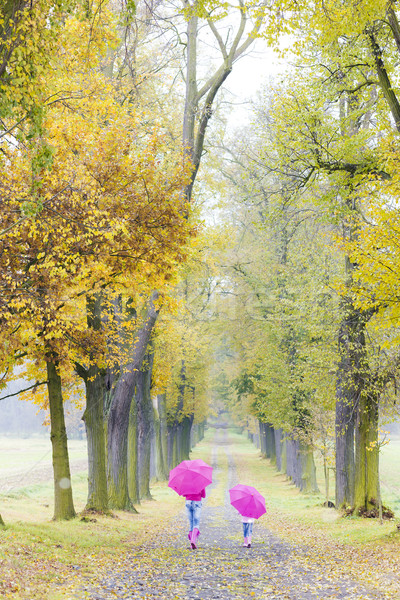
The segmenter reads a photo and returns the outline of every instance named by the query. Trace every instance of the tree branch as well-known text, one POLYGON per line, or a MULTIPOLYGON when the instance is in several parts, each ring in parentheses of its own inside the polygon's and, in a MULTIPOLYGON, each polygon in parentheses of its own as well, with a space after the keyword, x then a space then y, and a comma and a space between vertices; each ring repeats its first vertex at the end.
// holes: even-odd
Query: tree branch
POLYGON ((44 385, 48 383, 47 379, 46 381, 38 382, 37 382, 33 385, 17 392, 10 394, 0 398, 0 401, 8 398, 11 397, 19 395, 21 393, 28 391, 41 385, 44 385))

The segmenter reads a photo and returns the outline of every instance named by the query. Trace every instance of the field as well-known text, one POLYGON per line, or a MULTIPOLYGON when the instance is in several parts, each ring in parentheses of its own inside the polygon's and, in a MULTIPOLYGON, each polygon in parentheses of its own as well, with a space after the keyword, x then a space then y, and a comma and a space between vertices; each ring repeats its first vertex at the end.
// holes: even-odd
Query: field
MULTIPOLYGON (((44 508, 48 509, 43 516, 45 519, 51 517, 52 492, 53 494, 52 481, 51 442, 45 438, 35 438, 21 439, 2 437, 0 441, 0 512, 6 520, 14 518, 18 513, 15 505, 22 505, 30 499, 38 510, 29 510, 28 520, 38 518, 44 508)), ((396 517, 400 518, 400 438, 394 438, 381 451, 381 483, 383 503, 394 510, 396 517)), ((87 455, 86 442, 82 440, 70 440, 68 443, 73 483, 74 499, 77 510, 82 510, 85 504, 86 496, 86 485, 87 455)), ((322 493, 324 487, 322 469, 317 468, 318 483, 322 493)), ((334 500, 334 478, 331 474, 331 499, 334 500)), ((242 436, 237 436, 236 443, 242 440, 242 436)), ((249 444, 249 449, 254 448, 249 444)))

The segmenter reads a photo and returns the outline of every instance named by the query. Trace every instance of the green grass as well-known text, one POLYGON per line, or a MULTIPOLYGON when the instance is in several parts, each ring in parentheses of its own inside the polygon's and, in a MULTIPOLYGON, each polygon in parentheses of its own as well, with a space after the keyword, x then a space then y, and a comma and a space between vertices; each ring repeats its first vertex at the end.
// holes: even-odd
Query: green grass
MULTIPOLYGON (((0 511, 6 523, 6 528, 0 531, 0 562, 2 569, 0 576, 0 596, 17 600, 52 600, 76 598, 74 587, 82 588, 88 578, 95 577, 120 559, 122 553, 130 551, 133 545, 140 545, 146 536, 154 534, 155 527, 169 520, 182 509, 182 499, 163 483, 154 483, 151 488, 153 499, 138 506, 139 514, 115 511, 114 516, 89 515, 90 521, 82 521, 81 516, 66 522, 55 522, 51 520, 52 510, 52 486, 46 484, 23 489, 17 498, 0 498, 0 511), (40 501, 48 502, 45 507, 40 501)), ((87 474, 81 474, 73 477, 74 499, 78 498, 81 506, 75 501, 75 508, 83 508, 87 492, 87 474)))
POLYGON ((395 512, 396 517, 400 517, 400 439, 396 438, 391 440, 388 444, 381 449, 380 465, 381 485, 382 490, 381 491, 384 504, 390 506, 395 512))
MULTIPOLYGON (((378 542, 382 544, 395 542, 400 545, 400 537, 395 531, 395 524, 391 521, 385 521, 383 525, 379 524, 378 520, 357 518, 342 518, 337 511, 323 507, 324 498, 323 494, 303 494, 283 475, 277 472, 267 459, 261 458, 260 453, 243 435, 230 431, 229 435, 234 447, 234 453, 240 479, 244 483, 252 484, 265 496, 270 515, 273 515, 270 523, 267 515, 268 523, 265 525, 274 527, 274 520, 278 525, 279 532, 290 536, 291 528, 300 526, 312 527, 341 542, 350 543, 357 543, 378 542), (288 523, 288 527, 284 527, 284 523, 288 523)), ((399 469, 396 460, 396 452, 382 457, 386 469, 399 469)), ((320 489, 324 490, 323 481, 319 480, 320 489)))
MULTIPOLYGON (((27 473, 32 469, 43 466, 51 466, 52 462, 52 452, 50 439, 46 438, 29 438, 25 439, 9 437, 0 437, 0 455, 1 459, 0 466, 0 477, 4 477, 18 473, 22 470, 27 473)), ((71 461, 87 458, 87 448, 86 441, 82 440, 69 440, 68 443, 69 456, 71 461)))
MULTIPOLYGON (((95 521, 85 522, 78 517, 68 522, 59 523, 51 521, 53 510, 53 484, 49 482, 16 489, 6 495, 0 495, 0 511, 7 526, 0 533, 0 559, 2 566, 0 581, 0 595, 18 600, 55 600, 74 597, 67 595, 69 586, 82 586, 86 578, 107 567, 125 551, 141 543, 145 535, 153 535, 160 522, 168 520, 183 509, 183 501, 163 483, 154 483, 151 488, 154 501, 144 502, 139 508, 139 514, 116 513, 117 518, 96 515, 95 521), (8 588, 2 589, 3 582, 15 584, 15 589, 7 596, 8 588)), ((356 518, 341 518, 336 511, 322 507, 324 499, 322 494, 304 495, 269 463, 246 437, 236 431, 228 431, 231 452, 235 458, 238 481, 256 486, 266 498, 268 510, 266 515, 257 523, 257 527, 266 527, 291 540, 295 531, 298 541, 310 544, 310 530, 319 539, 343 542, 347 544, 398 552, 400 541, 393 522, 386 522, 381 527, 376 520, 356 518)), ((213 452, 217 453, 218 467, 215 473, 215 484, 211 492, 207 492, 207 503, 212 506, 223 505, 228 476, 227 469, 228 462, 225 444, 217 444, 213 450, 215 429, 211 428, 206 432, 205 439, 192 450, 191 458, 201 458, 211 464, 213 452)), ((384 483, 384 499, 395 498, 400 480, 398 454, 400 446, 397 442, 383 449, 381 470, 384 483)), ((72 485, 75 507, 79 511, 84 508, 87 492, 87 473, 83 472, 72 476, 72 485)), ((28 459, 34 461, 44 447, 40 439, 28 459)), ((7 467, 18 468, 18 460, 8 456, 7 467)), ((75 455, 81 458, 84 450, 78 442, 75 455)))

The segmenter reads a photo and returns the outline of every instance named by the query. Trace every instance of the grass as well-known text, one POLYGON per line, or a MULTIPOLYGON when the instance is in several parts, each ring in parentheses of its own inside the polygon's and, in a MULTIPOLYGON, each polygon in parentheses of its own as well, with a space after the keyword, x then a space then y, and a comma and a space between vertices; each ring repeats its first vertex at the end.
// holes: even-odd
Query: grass
MULTIPOLYGON (((323 507, 325 497, 321 494, 303 494, 283 475, 277 472, 268 460, 261 458, 260 453, 243 435, 230 431, 229 435, 234 447, 234 454, 240 480, 256 487, 266 497, 268 507, 275 519, 284 520, 291 523, 293 527, 299 527, 298 523, 316 528, 333 539, 341 542, 353 544, 371 542, 390 545, 394 543, 400 546, 400 536, 396 532, 394 521, 385 521, 382 526, 376 519, 348 518, 342 518, 337 511, 323 507)), ((399 467, 395 452, 384 457, 385 469, 397 471, 399 467)), ((319 483, 320 489, 324 489, 321 479, 319 483)), ((385 494, 384 501, 388 502, 385 494)))
MULTIPOLYGON (((1 458, 0 477, 4 477, 18 473, 22 470, 27 473, 36 467, 51 466, 52 462, 51 447, 51 443, 49 438, 31 438, 25 439, 9 437, 0 437, 0 454, 1 458)), ((68 444, 69 456, 71 461, 87 458, 87 448, 86 441, 82 440, 68 440, 68 444)))
MULTIPOLYGON (((75 588, 82 588, 87 580, 103 572, 124 553, 141 544, 147 534, 151 533, 160 522, 169 520, 182 509, 182 500, 163 483, 156 483, 151 486, 154 500, 146 501, 138 507, 139 514, 115 512, 114 517, 98 515, 91 517, 89 521, 82 521, 80 516, 68 522, 54 522, 50 520, 51 510, 43 511, 34 498, 46 495, 47 486, 40 486, 17 499, 13 499, 13 511, 3 510, 3 501, 0 509, 8 526, 0 532, 0 596, 9 597, 18 600, 55 600, 73 597, 75 588), (26 514, 32 510, 28 521, 26 514)), ((87 482, 86 474, 75 477, 73 481, 74 496, 86 496, 87 482)), ((50 497, 46 500, 51 504, 50 497)))
MULTIPOLYGON (((124 553, 134 547, 138 553, 146 535, 154 535, 161 523, 166 522, 182 510, 183 501, 163 483, 154 483, 150 488, 155 501, 146 501, 139 507, 139 515, 116 512, 116 518, 97 516, 87 523, 79 517, 68 522, 59 523, 51 521, 53 509, 53 490, 52 481, 17 489, 6 495, 0 495, 0 511, 7 527, 0 531, 0 596, 17 600, 60 600, 76 598, 73 591, 77 587, 82 588, 87 580, 106 569, 124 553)), ((295 531, 298 540, 310 543, 310 533, 323 544, 344 542, 351 552, 354 546, 367 549, 369 554, 380 551, 385 557, 399 552, 400 538, 393 522, 386 522, 381 527, 377 521, 358 518, 341 518, 335 510, 323 508, 323 495, 304 495, 270 464, 244 436, 230 429, 229 434, 230 449, 236 462, 238 480, 255 486, 267 499, 268 512, 255 527, 267 527, 281 536, 291 540, 295 531)), ((201 458, 211 464, 217 452, 216 484, 207 496, 207 504, 214 506, 223 505, 227 481, 227 468, 228 458, 224 444, 213 445, 214 429, 210 428, 204 440, 193 449, 191 458, 201 458)), ((400 447, 398 443, 383 449, 381 470, 384 483, 385 501, 392 496, 395 500, 400 479, 398 458, 400 447)), ((83 472, 72 476, 74 501, 77 510, 83 510, 87 493, 87 473, 83 472)), ((29 461, 34 461, 43 449, 42 440, 29 455, 29 461)), ((18 459, 8 455, 6 469, 18 469, 18 459)), ((82 446, 76 446, 76 457, 82 457, 82 446)), ((5 473, 0 467, 0 478, 5 473)))

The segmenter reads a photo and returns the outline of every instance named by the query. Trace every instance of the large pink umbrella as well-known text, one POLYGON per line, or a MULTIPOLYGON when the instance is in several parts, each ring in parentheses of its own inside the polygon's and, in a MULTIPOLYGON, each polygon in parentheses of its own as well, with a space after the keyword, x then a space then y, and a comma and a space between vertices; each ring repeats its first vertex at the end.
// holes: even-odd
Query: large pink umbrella
POLYGON ((246 485, 238 484, 229 490, 230 498, 230 502, 232 506, 237 509, 239 513, 243 516, 257 519, 265 513, 266 513, 265 500, 264 498, 254 487, 246 485))
POLYGON ((170 471, 168 486, 174 490, 180 495, 185 496, 189 494, 199 494, 204 488, 212 483, 212 467, 199 458, 194 460, 187 460, 183 461, 170 471))

